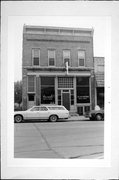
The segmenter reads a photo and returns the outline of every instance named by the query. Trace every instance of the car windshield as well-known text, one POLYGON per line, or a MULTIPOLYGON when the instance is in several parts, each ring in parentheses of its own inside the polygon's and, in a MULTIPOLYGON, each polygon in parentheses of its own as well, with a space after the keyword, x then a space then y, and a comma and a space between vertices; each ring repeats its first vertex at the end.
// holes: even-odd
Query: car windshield
POLYGON ((64 107, 48 107, 48 109, 53 110, 65 110, 64 107))

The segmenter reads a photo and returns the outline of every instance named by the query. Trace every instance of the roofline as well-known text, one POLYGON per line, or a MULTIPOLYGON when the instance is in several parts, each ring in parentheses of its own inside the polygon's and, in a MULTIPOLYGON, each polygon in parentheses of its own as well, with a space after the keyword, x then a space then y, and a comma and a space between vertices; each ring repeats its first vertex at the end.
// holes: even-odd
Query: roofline
POLYGON ((51 26, 43 26, 29 25, 25 25, 24 23, 24 28, 42 28, 46 29, 50 28, 53 29, 57 29, 70 30, 75 30, 88 31, 94 31, 94 29, 92 28, 79 28, 73 27, 75 28, 69 27, 65 27, 51 26))
POLYGON ((89 32, 92 32, 92 35, 94 33, 94 29, 92 28, 79 28, 73 27, 75 28, 71 27, 64 27, 50 26, 42 26, 32 25, 28 25, 24 24, 23 29, 23 33, 25 33, 27 28, 35 29, 39 28, 40 29, 49 29, 56 30, 54 29, 59 30, 73 30, 71 31, 75 30, 87 32, 85 31, 89 32))

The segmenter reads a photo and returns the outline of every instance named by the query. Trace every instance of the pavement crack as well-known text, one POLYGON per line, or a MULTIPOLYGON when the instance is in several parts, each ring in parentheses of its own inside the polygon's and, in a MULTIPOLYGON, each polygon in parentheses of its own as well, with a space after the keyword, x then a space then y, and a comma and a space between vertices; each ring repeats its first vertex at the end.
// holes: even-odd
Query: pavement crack
POLYGON ((104 153, 102 152, 97 152, 95 153, 85 154, 77 156, 71 157, 68 158, 70 159, 74 159, 87 156, 96 155, 104 153))
POLYGON ((41 130, 37 127, 37 125, 33 123, 33 125, 40 134, 47 146, 49 150, 53 151, 57 156, 58 154, 58 157, 63 158, 65 157, 62 156, 52 148, 46 138, 43 134, 41 130))

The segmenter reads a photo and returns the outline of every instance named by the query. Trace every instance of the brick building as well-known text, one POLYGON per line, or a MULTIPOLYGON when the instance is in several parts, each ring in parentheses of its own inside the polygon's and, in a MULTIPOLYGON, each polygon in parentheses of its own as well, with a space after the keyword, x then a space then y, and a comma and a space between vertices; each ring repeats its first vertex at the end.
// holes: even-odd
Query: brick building
POLYGON ((95 82, 94 69, 93 46, 93 29, 73 28, 50 27, 34 26, 30 26, 24 25, 23 34, 23 50, 22 69, 23 91, 23 108, 24 110, 34 105, 47 104, 61 104, 65 106, 71 112, 77 112, 81 115, 90 110, 94 108, 95 104, 95 82))
POLYGON ((94 63, 95 79, 95 84, 96 82, 95 89, 96 93, 95 91, 96 98, 95 96, 96 105, 97 103, 100 107, 104 107, 104 57, 94 57, 94 63))

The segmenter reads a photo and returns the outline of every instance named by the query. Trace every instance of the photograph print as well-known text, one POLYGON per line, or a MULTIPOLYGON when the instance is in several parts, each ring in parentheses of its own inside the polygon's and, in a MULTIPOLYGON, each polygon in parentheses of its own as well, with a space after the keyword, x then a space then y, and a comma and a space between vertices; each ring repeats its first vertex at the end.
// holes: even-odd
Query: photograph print
POLYGON ((17 17, 14 23, 17 24, 15 41, 17 44, 15 54, 14 89, 14 158, 27 158, 70 159, 104 159, 104 146, 105 96, 105 43, 107 26, 106 23, 107 19, 104 17, 60 17, 46 16, 29 19, 29 17, 17 17))

